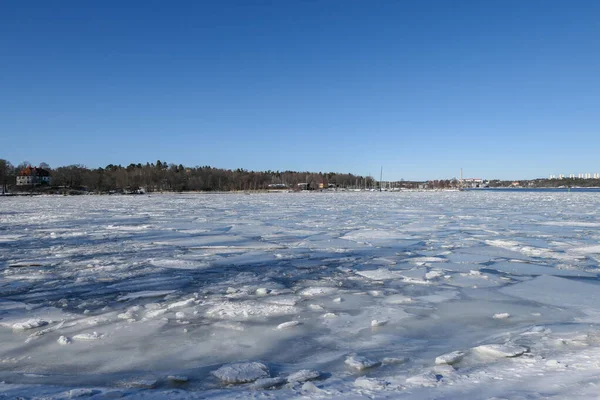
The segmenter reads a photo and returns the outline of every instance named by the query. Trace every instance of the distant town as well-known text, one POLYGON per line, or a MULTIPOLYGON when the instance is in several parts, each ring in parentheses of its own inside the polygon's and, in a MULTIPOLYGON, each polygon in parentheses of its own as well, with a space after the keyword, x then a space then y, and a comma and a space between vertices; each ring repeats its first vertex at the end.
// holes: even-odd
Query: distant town
POLYGON ((36 167, 24 162, 14 167, 9 161, 0 159, 0 182, 2 186, 0 194, 118 194, 134 194, 154 192, 178 192, 201 191, 205 192, 240 191, 391 191, 414 190, 450 190, 518 187, 525 188, 593 187, 600 187, 600 174, 552 175, 548 179, 544 178, 529 180, 499 180, 479 178, 458 178, 422 181, 388 181, 367 176, 361 176, 348 173, 284 171, 250 171, 243 169, 224 169, 207 166, 188 167, 158 160, 153 163, 121 165, 110 164, 103 168, 90 169, 81 165, 72 165, 52 168, 44 162, 36 167))

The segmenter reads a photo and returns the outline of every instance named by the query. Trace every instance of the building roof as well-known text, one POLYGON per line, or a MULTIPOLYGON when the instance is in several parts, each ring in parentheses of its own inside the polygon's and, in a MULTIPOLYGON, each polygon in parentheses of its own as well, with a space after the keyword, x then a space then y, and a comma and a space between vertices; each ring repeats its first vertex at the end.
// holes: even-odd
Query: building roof
POLYGON ((46 170, 38 167, 34 167, 28 166, 27 167, 20 171, 18 175, 21 176, 36 176, 43 177, 50 176, 50 172, 46 170))

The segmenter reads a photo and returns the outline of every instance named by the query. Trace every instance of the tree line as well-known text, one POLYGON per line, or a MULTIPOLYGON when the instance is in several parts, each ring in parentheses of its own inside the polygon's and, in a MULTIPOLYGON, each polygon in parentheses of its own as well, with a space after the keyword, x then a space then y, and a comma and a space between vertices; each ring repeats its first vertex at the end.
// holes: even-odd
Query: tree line
MULTIPOLYGON (((39 187, 38 190, 54 190, 67 189, 101 193, 117 191, 135 191, 141 189, 148 192, 161 191, 232 191, 267 190, 274 187, 296 189, 299 183, 305 183, 307 189, 318 189, 319 187, 372 188, 377 185, 373 177, 365 177, 347 173, 282 171, 249 171, 245 169, 225 169, 208 166, 187 167, 159 160, 154 163, 132 164, 125 166, 110 164, 102 168, 88 168, 83 165, 71 165, 52 168, 47 163, 41 163, 40 167, 50 172, 52 180, 48 187, 39 187)), ((20 171, 30 165, 26 161, 15 166, 6 160, 0 159, 0 180, 4 192, 16 189, 16 178, 20 171)))

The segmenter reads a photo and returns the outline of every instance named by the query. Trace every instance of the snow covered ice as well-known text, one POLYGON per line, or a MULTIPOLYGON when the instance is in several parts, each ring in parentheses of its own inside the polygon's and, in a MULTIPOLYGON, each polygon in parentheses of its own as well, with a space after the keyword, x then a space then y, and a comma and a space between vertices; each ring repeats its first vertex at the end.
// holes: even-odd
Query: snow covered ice
POLYGON ((341 399, 504 398, 596 398, 600 363, 600 217, 598 193, 403 192, 397 193, 186 194, 137 196, 5 197, 0 202, 0 397, 61 399, 73 397, 94 398, 337 398, 341 399))

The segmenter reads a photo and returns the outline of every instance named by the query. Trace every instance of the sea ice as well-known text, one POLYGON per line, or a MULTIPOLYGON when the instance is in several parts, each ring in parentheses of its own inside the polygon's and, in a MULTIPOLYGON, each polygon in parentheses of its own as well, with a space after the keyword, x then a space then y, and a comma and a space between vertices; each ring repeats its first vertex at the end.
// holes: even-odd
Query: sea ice
POLYGON ((600 374, 600 336, 596 328, 600 315, 598 231, 600 198, 597 193, 421 192, 404 191, 392 193, 162 194, 139 196, 64 196, 4 197, 0 204, 0 382, 0 397, 65 399, 69 390, 91 398, 125 397, 172 398, 268 398, 276 400, 298 397, 343 399, 384 398, 596 398, 596 390, 590 385, 600 374), (225 372, 222 386, 206 379, 206 375, 221 366, 225 372), (229 368, 240 360, 262 360, 259 367, 229 368), (190 375, 190 384, 174 383, 179 374, 190 375), (109 388, 121 380, 126 388, 116 391, 109 388), (303 380, 324 378, 317 385, 303 380), (105 335, 88 333, 93 327, 105 335), (273 379, 265 365, 273 365, 273 379), (230 388, 229 383, 250 383, 230 388))

